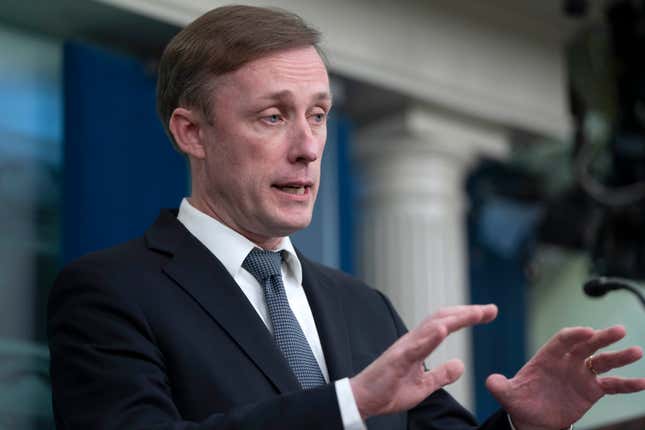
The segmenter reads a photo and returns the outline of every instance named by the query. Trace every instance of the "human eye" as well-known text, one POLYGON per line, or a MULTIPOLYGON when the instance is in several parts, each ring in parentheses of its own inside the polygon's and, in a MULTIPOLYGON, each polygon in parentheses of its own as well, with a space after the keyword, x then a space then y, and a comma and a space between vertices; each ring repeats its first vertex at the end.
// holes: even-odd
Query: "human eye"
POLYGON ((282 110, 275 107, 270 107, 262 110, 258 112, 258 116, 257 117, 259 121, 265 124, 270 125, 278 125, 285 121, 285 117, 282 112, 282 110))
POLYGON ((262 117, 263 121, 269 124, 278 124, 283 121, 283 116, 277 113, 273 113, 273 114, 266 115, 262 117))
POLYGON ((324 124, 325 122, 327 117, 327 113, 324 111, 313 111, 309 116, 311 122, 315 124, 324 124))

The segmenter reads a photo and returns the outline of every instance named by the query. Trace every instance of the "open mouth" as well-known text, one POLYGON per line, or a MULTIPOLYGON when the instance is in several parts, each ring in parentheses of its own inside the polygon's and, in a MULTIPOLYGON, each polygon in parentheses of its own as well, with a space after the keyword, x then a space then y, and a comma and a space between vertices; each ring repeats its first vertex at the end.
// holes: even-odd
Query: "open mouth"
POLYGON ((290 194, 299 195, 304 195, 307 187, 305 186, 278 186, 277 188, 282 191, 290 194))
POLYGON ((283 192, 294 195, 304 195, 308 193, 312 185, 310 184, 305 184, 300 183, 296 184, 273 185, 273 187, 283 192))

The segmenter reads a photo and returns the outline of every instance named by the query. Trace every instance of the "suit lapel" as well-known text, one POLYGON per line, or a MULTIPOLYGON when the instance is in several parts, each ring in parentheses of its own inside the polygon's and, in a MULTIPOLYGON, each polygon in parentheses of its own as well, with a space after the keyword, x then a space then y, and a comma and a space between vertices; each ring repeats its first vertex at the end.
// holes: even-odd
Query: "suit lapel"
POLYGON ((161 214, 157 221, 145 234, 149 247, 173 256, 162 270, 172 279, 204 309, 216 323, 220 325, 281 393, 299 390, 299 384, 262 321, 239 287, 220 262, 194 237, 177 220, 175 214, 167 211, 161 214))
POLYGON ((298 253, 303 268, 303 286, 316 323, 331 381, 353 376, 353 372, 349 339, 344 312, 340 297, 332 286, 333 281, 326 278, 318 267, 298 253))

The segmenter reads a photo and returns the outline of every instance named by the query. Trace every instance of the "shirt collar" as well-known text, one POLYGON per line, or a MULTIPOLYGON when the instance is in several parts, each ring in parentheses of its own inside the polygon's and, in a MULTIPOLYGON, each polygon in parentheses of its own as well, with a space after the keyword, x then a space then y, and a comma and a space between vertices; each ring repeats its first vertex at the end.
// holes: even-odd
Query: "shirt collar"
MULTIPOLYGON (((177 218, 187 229, 194 236, 220 261, 231 276, 235 278, 241 269, 244 260, 248 254, 256 245, 245 237, 214 218, 202 212, 193 206, 184 198, 181 203, 177 218)), ((302 285, 302 267, 289 237, 283 237, 275 251, 285 251, 284 261, 292 276, 296 278, 298 285, 302 285)))

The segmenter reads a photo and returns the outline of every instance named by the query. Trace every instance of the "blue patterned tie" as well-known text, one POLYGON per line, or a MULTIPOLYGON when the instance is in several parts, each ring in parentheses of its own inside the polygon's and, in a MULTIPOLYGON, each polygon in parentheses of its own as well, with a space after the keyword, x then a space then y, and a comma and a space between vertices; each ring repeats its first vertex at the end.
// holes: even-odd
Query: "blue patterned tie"
POLYGON ((282 258, 280 253, 253 248, 241 266, 254 276, 263 288, 266 302, 273 330, 274 339, 303 389, 307 389, 323 385, 325 381, 317 362, 300 326, 289 305, 281 277, 281 266, 282 258))

